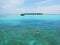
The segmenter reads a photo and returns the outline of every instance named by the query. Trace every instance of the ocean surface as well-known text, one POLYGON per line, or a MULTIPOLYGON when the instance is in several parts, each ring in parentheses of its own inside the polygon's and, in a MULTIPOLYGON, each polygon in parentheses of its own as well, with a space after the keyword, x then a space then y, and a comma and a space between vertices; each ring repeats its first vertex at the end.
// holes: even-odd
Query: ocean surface
POLYGON ((0 45, 60 45, 60 15, 55 14, 51 14, 39 15, 27 15, 23 16, 16 14, 0 14, 0 45))

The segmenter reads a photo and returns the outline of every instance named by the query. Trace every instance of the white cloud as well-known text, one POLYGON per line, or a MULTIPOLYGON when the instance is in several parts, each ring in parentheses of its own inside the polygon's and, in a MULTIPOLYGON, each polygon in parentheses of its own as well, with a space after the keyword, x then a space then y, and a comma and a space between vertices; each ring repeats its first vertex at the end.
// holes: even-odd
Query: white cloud
POLYGON ((41 4, 39 5, 43 4, 48 3, 54 0, 46 0, 41 2, 37 2, 34 4, 41 4))
POLYGON ((26 10, 28 9, 26 9, 23 11, 22 12, 22 13, 26 12, 30 13, 28 12, 34 12, 47 14, 60 14, 60 5, 50 5, 52 6, 48 6, 42 7, 38 6, 37 8, 31 9, 26 10))
POLYGON ((53 6, 48 6, 44 8, 43 9, 45 13, 57 14, 60 14, 60 5, 51 5, 53 6))
POLYGON ((0 6, 4 9, 11 9, 18 8, 18 5, 22 5, 24 2, 24 0, 5 0, 5 3, 4 0, 1 0, 1 5, 3 6, 0 6))
POLYGON ((0 14, 19 14, 17 13, 21 12, 22 8, 19 6, 23 5, 24 1, 25 0, 0 0, 0 7, 3 9, 0 10, 0 14))
POLYGON ((34 9, 33 13, 34 11, 39 12, 51 14, 60 14, 60 5, 56 5, 52 4, 51 3, 55 1, 56 0, 47 0, 40 2, 38 2, 34 3, 38 5, 37 8, 34 9), (48 5, 50 6, 44 6, 45 4, 48 5), (48 4, 50 3, 51 5, 48 4), (42 7, 40 6, 43 5, 42 7))
MULTIPOLYGON (((17 10, 18 9, 14 10, 10 10, 4 11, 5 13, 12 14, 18 14, 27 12, 27 13, 31 12, 34 13, 32 12, 36 13, 35 12, 39 13, 50 14, 60 14, 60 5, 54 5, 50 6, 40 7, 40 6, 36 8, 32 9, 27 9, 23 8, 25 9, 20 8, 17 10)), ((3 11, 0 12, 3 13, 3 11)))
POLYGON ((34 11, 45 13, 54 14, 60 14, 60 5, 54 5, 50 6, 40 7, 40 6, 35 9, 34 11))
MULTIPOLYGON (((26 12, 40 12, 50 14, 60 14, 60 5, 56 5, 46 6, 42 7, 38 6, 37 7, 32 9, 28 9, 23 7, 24 8, 19 7, 19 4, 21 6, 24 2, 26 0, 7 0, 9 1, 5 0, 5 3, 4 0, 0 0, 0 1, 2 5, 1 8, 2 6, 3 10, 0 10, 0 13, 4 14, 2 13, 7 14, 18 14, 26 12)), ((46 4, 44 3, 49 4, 47 3, 53 0, 46 0, 46 1, 35 3, 38 4, 46 4)))
POLYGON ((20 14, 22 12, 22 8, 18 8, 20 9, 17 9, 13 10, 15 9, 11 10, 0 10, 0 14, 20 14))

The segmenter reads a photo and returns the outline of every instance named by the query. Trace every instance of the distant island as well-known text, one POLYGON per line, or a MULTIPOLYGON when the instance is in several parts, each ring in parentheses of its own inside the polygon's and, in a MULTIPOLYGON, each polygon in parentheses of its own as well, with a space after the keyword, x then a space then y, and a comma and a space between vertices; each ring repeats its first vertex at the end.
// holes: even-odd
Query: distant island
POLYGON ((21 14, 21 16, 28 15, 43 15, 43 13, 25 13, 21 14))

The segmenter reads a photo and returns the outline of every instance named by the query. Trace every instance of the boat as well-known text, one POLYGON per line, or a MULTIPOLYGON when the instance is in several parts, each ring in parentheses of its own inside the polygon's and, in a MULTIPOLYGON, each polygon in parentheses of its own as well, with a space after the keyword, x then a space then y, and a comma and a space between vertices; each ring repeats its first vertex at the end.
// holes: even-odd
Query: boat
POLYGON ((24 13, 20 14, 21 16, 28 15, 43 15, 43 13, 24 13))

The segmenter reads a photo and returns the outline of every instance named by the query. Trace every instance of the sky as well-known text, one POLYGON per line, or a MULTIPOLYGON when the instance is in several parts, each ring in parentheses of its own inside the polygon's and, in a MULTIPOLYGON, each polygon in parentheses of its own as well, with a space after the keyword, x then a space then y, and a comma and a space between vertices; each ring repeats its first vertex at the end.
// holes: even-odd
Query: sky
POLYGON ((60 0, 0 0, 0 14, 18 14, 28 12, 35 12, 49 14, 60 14, 60 0))

